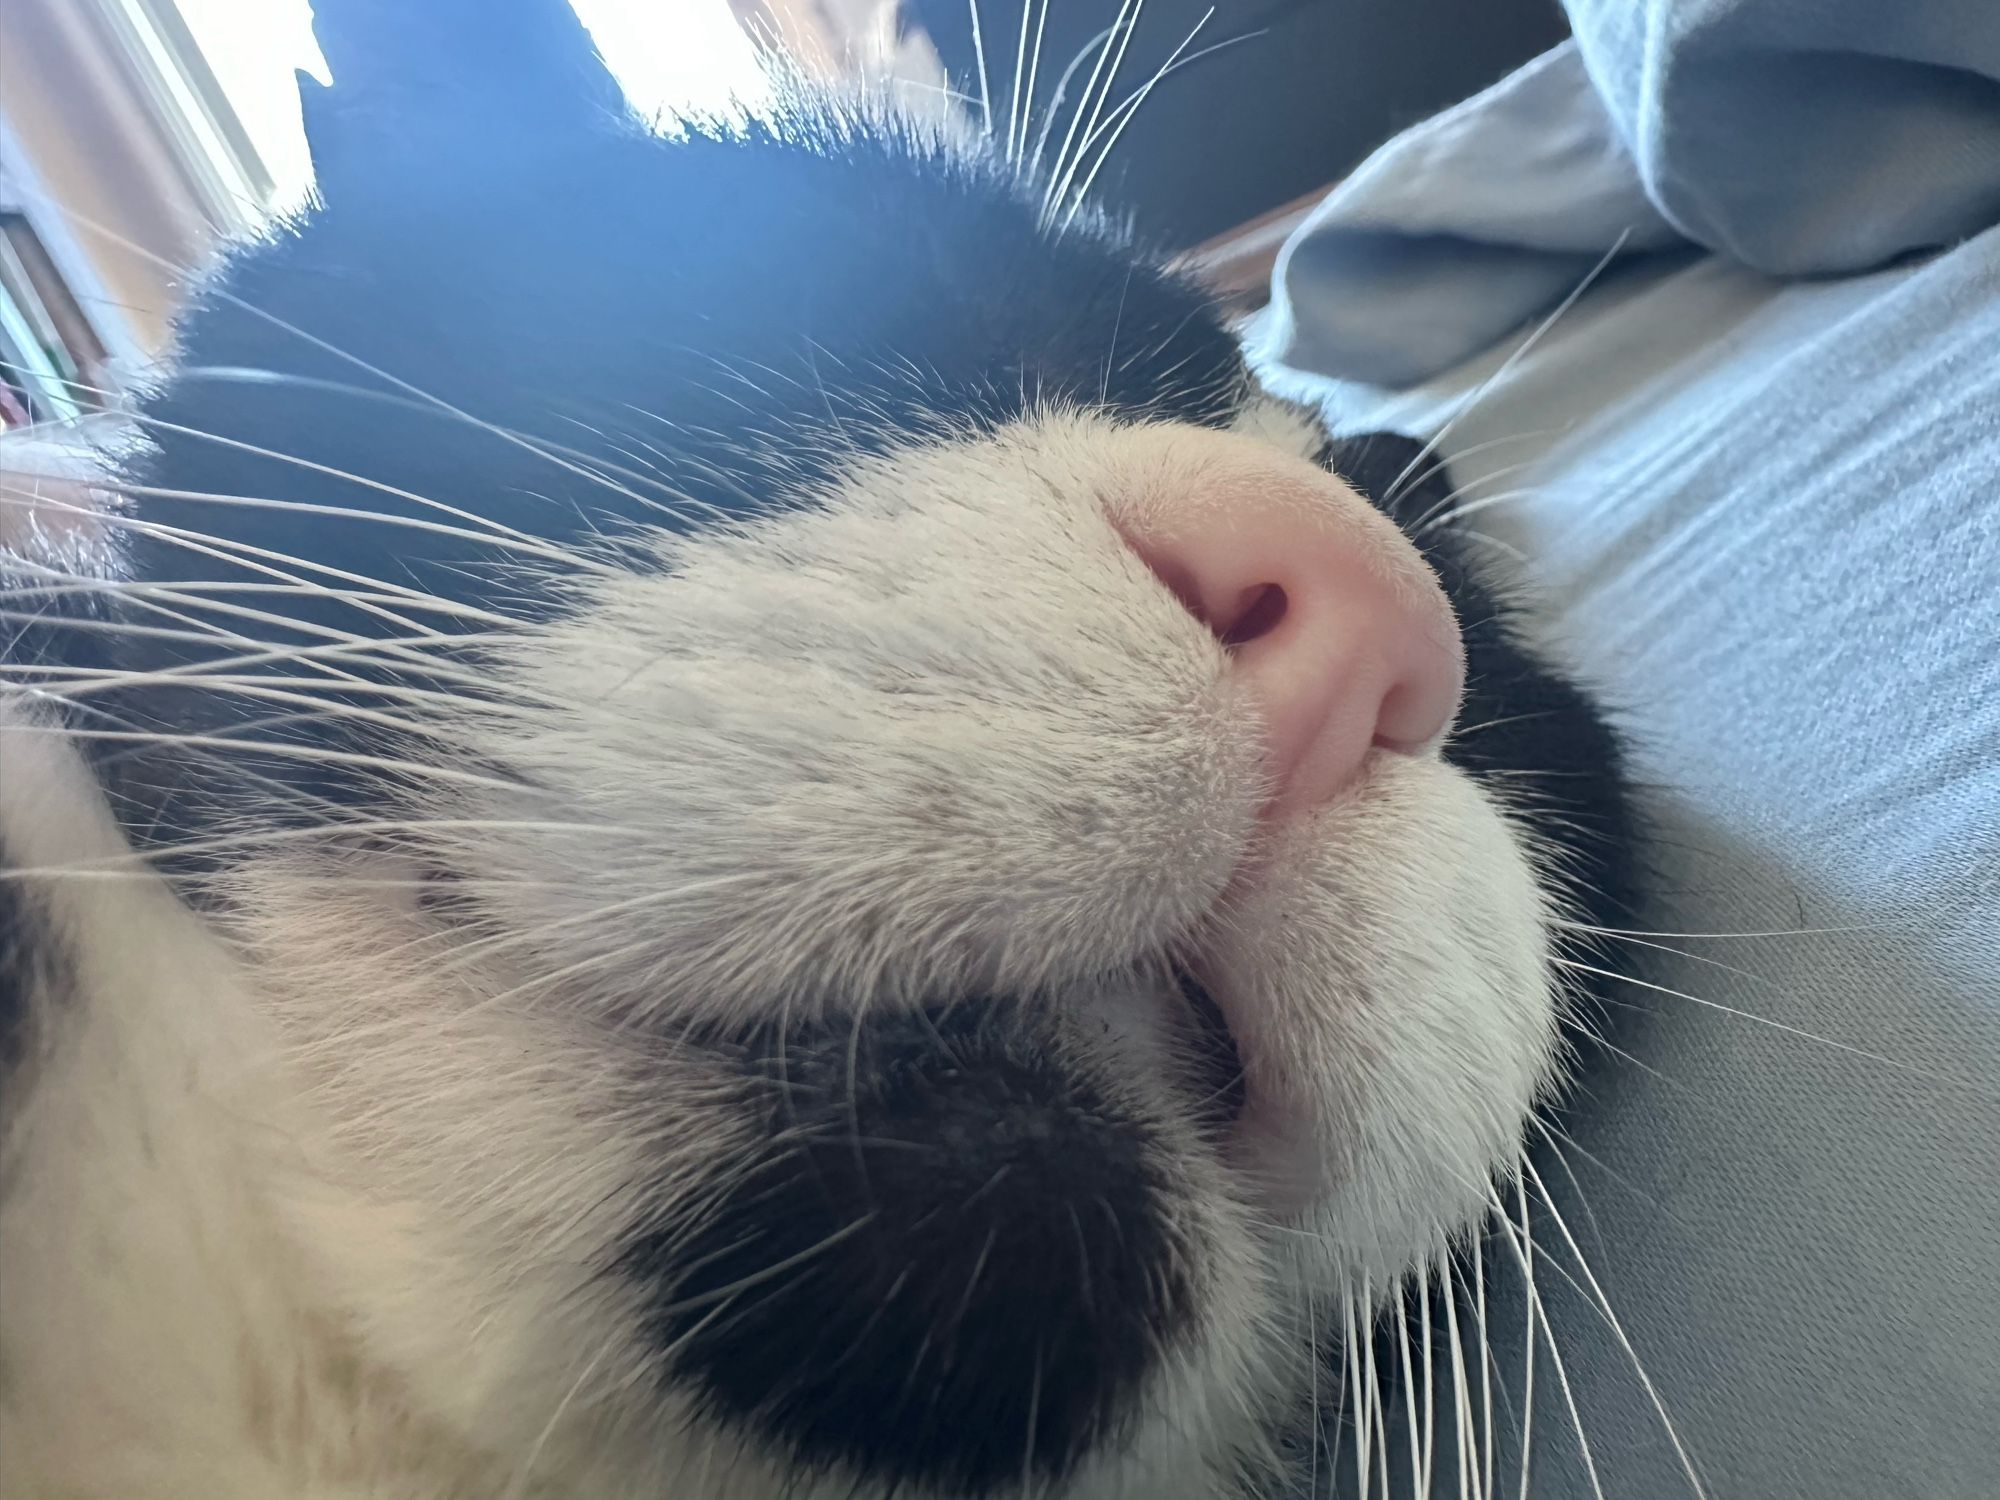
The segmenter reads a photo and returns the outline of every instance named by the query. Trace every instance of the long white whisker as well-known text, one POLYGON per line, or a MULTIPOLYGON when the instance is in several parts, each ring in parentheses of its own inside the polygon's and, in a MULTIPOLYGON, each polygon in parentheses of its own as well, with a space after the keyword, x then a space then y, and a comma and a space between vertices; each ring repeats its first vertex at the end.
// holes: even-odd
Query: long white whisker
POLYGON ((1407 1313, 1407 1296, 1398 1296, 1395 1305, 1395 1314, 1404 1398, 1407 1446, 1409 1451, 1413 1500, 1425 1500, 1424 1480, 1425 1464, 1420 1445, 1421 1426, 1417 1409, 1417 1385, 1413 1367, 1407 1313))
MULTIPOLYGON (((1521 1201, 1522 1227, 1518 1239, 1512 1223, 1505 1218, 1504 1210, 1496 1194, 1490 1200, 1495 1207, 1501 1208, 1507 1239, 1514 1246, 1527 1280, 1528 1304, 1531 1320, 1528 1337, 1532 1349, 1534 1328, 1538 1324, 1545 1338, 1560 1390, 1571 1417, 1594 1500, 1605 1500, 1600 1479, 1567 1370, 1542 1298, 1530 1271, 1532 1239, 1525 1227, 1527 1220, 1526 1182, 1517 1177, 1516 1188, 1521 1201)), ((1528 1453, 1524 1442, 1522 1491, 1524 1498, 1527 1490, 1528 1453)))
MULTIPOLYGON (((151 429, 170 432, 334 478, 451 516, 472 526, 540 548, 547 546, 542 539, 479 515, 402 488, 329 465, 239 439, 159 419, 142 412, 134 414, 134 419, 151 429)), ((189 492, 129 487, 121 484, 114 486, 121 493, 151 494, 184 498, 189 492)))
MULTIPOLYGON (((50 510, 85 517, 99 524, 151 537, 195 554, 230 564, 260 575, 309 589, 308 581, 285 568, 293 566, 345 582, 421 600, 433 597, 416 590, 403 590, 389 582, 292 555, 237 541, 144 519, 137 516, 45 501, 50 510)), ((414 623, 393 612, 363 605, 355 606, 404 629, 418 629, 414 623)), ((0 504, 15 503, 13 498, 0 493, 0 504)))
POLYGON ((1497 1500, 1496 1471, 1496 1426, 1494 1416, 1493 1385, 1494 1360, 1488 1323, 1486 1273, 1483 1257, 1483 1236, 1474 1235, 1471 1244, 1475 1305, 1475 1316, 1480 1362, 1481 1408, 1481 1463, 1482 1473, 1480 1493, 1484 1500, 1497 1500))
POLYGON ((1695 932, 1622 929, 1557 918, 1550 921, 1552 926, 1603 936, 1640 939, 1708 940, 1763 939, 1844 935, 1895 930, 1908 924, 1911 919, 1811 928, 1695 932))
MULTIPOLYGON (((417 386, 223 289, 211 286, 208 294, 379 380, 547 462, 645 505, 646 498, 562 457, 543 444, 494 425, 417 386)), ((178 275, 189 275, 189 270, 65 205, 56 205, 65 218, 139 256, 178 275)))
POLYGON ((285 741, 251 740, 220 735, 163 732, 87 729, 74 726, 52 726, 33 723, 11 723, 0 727, 0 734, 43 734, 113 743, 164 744, 200 749, 213 749, 239 754, 248 751, 283 759, 294 759, 313 763, 371 769, 414 779, 518 792, 519 784, 442 765, 400 760, 285 741))
POLYGON ((1350 1288, 1342 1292, 1343 1350, 1346 1367, 1344 1379, 1343 1406, 1348 1406, 1348 1393, 1352 1393, 1352 1418, 1355 1434, 1355 1469, 1358 1495, 1364 1500, 1369 1486, 1370 1458, 1370 1432, 1364 1392, 1362 1357, 1354 1291, 1350 1288))
MULTIPOLYGON (((1529 430, 1484 440, 1459 449, 1451 460, 1438 460, 1408 480, 1404 487, 1404 493, 1412 492, 1433 477, 1444 472, 1474 455, 1512 444, 1560 435, 1565 429, 1560 427, 1529 430)), ((1526 464, 1506 466, 1493 472, 1516 472, 1523 468, 1533 466, 1531 462, 1526 464)), ((1494 476, 1488 474, 1479 476, 1479 482, 1484 482, 1494 476)))
POLYGON ((1694 1463, 1663 1400, 1611 1306, 1609 1298, 1588 1263, 1541 1176, 1525 1155, 1521 1165, 1531 1178, 1542 1199, 1543 1205, 1560 1232, 1588 1286, 1595 1305, 1613 1331, 1659 1416, 1697 1500, 1706 1500, 1706 1492, 1694 1463))
POLYGON ((1308 1433, 1309 1449, 1309 1471, 1308 1494, 1317 1497, 1320 1447, 1324 1436, 1320 1380, 1323 1355, 1317 1323, 1318 1305, 1310 1300, 1307 1305, 1308 1343, 1310 1366, 1309 1408, 1311 1414, 1308 1433))
MULTIPOLYGON (((349 817, 324 825, 275 827, 177 842, 165 852, 177 857, 315 843, 328 839, 384 838, 392 834, 406 838, 473 831, 540 832, 587 835, 593 838, 647 840, 651 831, 626 824, 530 819, 414 816, 405 818, 363 819, 349 817)), ((129 849, 117 853, 76 859, 56 865, 8 866, 0 870, 0 881, 29 878, 118 876, 157 873, 154 861, 160 851, 129 849)), ((479 888, 561 888, 563 882, 520 879, 470 879, 460 876, 457 882, 479 888)), ((340 882, 373 887, 407 887, 427 884, 423 879, 353 878, 341 875, 340 882)))
POLYGON ((1430 1496, 1435 1466, 1435 1427, 1436 1393, 1433 1346, 1435 1335, 1431 1310, 1431 1278, 1427 1274, 1418 1281, 1419 1311, 1419 1334, 1421 1339, 1424 1413, 1422 1495, 1430 1496))
MULTIPOLYGON (((1453 508, 1458 501, 1475 498, 1483 487, 1533 468, 1538 459, 1500 466, 1456 485, 1405 528, 1414 541, 1455 519, 1459 512, 1453 508)), ((1439 462, 1427 473, 1434 473, 1450 467, 1449 462, 1439 462)), ((1411 493, 1427 474, 1412 482, 1403 493, 1411 493)), ((1515 490, 1508 493, 1516 496, 1534 492, 1529 490, 1515 490)))
POLYGON ((1060 75, 1038 132, 1034 151, 1023 175, 1031 181, 1037 177, 1049 137, 1060 114, 1060 107, 1067 95, 1068 84, 1078 68, 1094 53, 1101 55, 1102 49, 1114 35, 1115 27, 1106 27, 1081 47, 1060 75))
POLYGON ((17 584, 9 588, 11 596, 50 599, 112 595, 120 597, 157 597, 177 599, 199 607, 220 607, 220 601, 240 595, 298 597, 349 603, 398 604, 454 619, 508 629, 518 627, 519 620, 439 596, 401 595, 381 591, 338 589, 316 584, 230 581, 206 579, 144 580, 96 577, 9 560, 25 576, 54 580, 44 584, 17 584))
POLYGON ((2000 1097, 2000 1092, 1968 1079, 1951 1078, 1864 1048, 1666 986, 1561 957, 1555 957, 1550 961, 1564 968, 1622 982, 1656 993, 1679 999, 1880 1064, 1932 1082, 1992 1097, 2000 1097))
MULTIPOLYGON (((168 601, 196 610, 353 645, 388 643, 396 638, 361 636, 307 619, 273 613, 235 602, 237 592, 262 595, 277 594, 360 605, 377 597, 363 592, 325 589, 306 583, 237 585, 217 581, 186 586, 179 584, 96 579, 43 569, 31 563, 20 569, 30 577, 54 577, 62 582, 47 587, 32 586, 9 589, 8 599, 61 597, 79 595, 120 598, 140 603, 168 601)), ((468 635, 431 630, 395 615, 392 620, 411 633, 401 641, 412 643, 463 643, 497 639, 489 631, 468 635)), ((174 612, 199 631, 248 644, 265 644, 223 629, 216 622, 174 612)), ((110 624, 115 630, 120 622, 65 621, 58 617, 35 615, 47 623, 110 624)), ((518 622, 495 615, 486 617, 493 623, 517 631, 518 622)))
POLYGON ((1075 163, 1071 158, 1071 148, 1088 113, 1095 124, 1094 97, 1098 94, 1100 77, 1107 93, 1129 44, 1136 19, 1137 9, 1144 0, 1120 0, 1119 9, 1114 17, 1111 36, 1097 56, 1050 170, 1051 180, 1044 194, 1042 217, 1045 223, 1052 221, 1055 210, 1064 200, 1075 163), (1110 68, 1110 77, 1103 77, 1107 62, 1110 68))
POLYGON ((978 0, 968 0, 972 39, 980 87, 979 99, 982 113, 982 133, 989 141, 992 136, 993 124, 989 83, 978 0))
POLYGON ((193 501, 228 508, 263 509, 289 514, 322 516, 388 526, 454 538, 587 570, 610 572, 605 566, 520 533, 513 537, 383 512, 275 497, 231 495, 144 485, 120 485, 120 492, 132 496, 193 501))
POLYGON ((1026 153, 1028 132, 1032 121, 1033 104, 1049 9, 1054 0, 1043 0, 1029 61, 1029 68, 1019 129, 1019 138, 1012 151, 1011 158, 1018 167, 1026 153))
POLYGON ((1524 1386, 1522 1406, 1520 1487, 1518 1500, 1527 1500, 1531 1467, 1533 1418, 1535 1410, 1535 1358, 1537 1346, 1535 1316, 1538 1295, 1534 1281, 1534 1243, 1529 1230, 1527 1199, 1523 1191, 1520 1195, 1520 1239, 1514 1240, 1512 1224, 1507 1218, 1505 1208, 1494 1199, 1505 1235, 1513 1246, 1527 1292, 1526 1325, 1524 1329, 1524 1386))
POLYGON ((1464 1331, 1457 1311, 1462 1292, 1461 1264, 1456 1256, 1448 1255, 1444 1264, 1443 1306, 1449 1343, 1455 1424, 1457 1435, 1459 1488, 1461 1500, 1483 1500, 1484 1493, 1479 1486, 1474 1446, 1479 1436, 1472 1405, 1471 1390, 1464 1345, 1464 1331))
MULTIPOLYGON (((177 629, 128 621, 50 618, 37 612, 0 609, 0 617, 89 633, 205 645, 227 644, 253 648, 237 656, 130 673, 94 668, 67 669, 81 680, 169 681, 178 678, 196 679, 210 669, 270 661, 299 662, 312 666, 348 662, 377 667, 398 663, 443 680, 457 680, 473 686, 487 685, 484 677, 455 669, 444 660, 419 654, 415 648, 469 644, 496 646, 527 644, 535 638, 525 634, 483 633, 471 636, 421 631, 408 636, 372 638, 298 626, 305 633, 326 637, 321 644, 279 647, 207 622, 188 619, 160 606, 152 606, 172 618, 184 619, 191 628, 177 629)), ((29 663, 8 670, 36 674, 60 670, 29 663)), ((337 680, 364 687, 364 679, 343 672, 337 680)))
POLYGON ((1024 0, 1018 36, 1016 62, 1010 94, 1006 135, 1004 143, 1004 158, 1011 163, 1016 160, 1016 136, 1024 129, 1019 120, 1022 104, 1021 96, 1027 56, 1027 47, 1034 7, 1033 0, 1024 0))
MULTIPOLYGON (((1065 227, 1072 222, 1088 200, 1089 191, 1105 163, 1109 159, 1126 128, 1159 82, 1172 72, 1186 49, 1197 37, 1216 12, 1212 5, 1169 56, 1166 63, 1149 79, 1116 122, 1087 173, 1070 194, 1071 203, 1063 222, 1065 227)), ((1082 161, 1092 136, 1086 136, 1084 146, 1078 149, 1078 163, 1082 161)))
POLYGON ((1369 1278, 1364 1274, 1361 1293, 1361 1307, 1371 1317, 1363 1342, 1363 1353, 1366 1371, 1366 1385, 1372 1428, 1372 1448, 1376 1462, 1375 1471, 1380 1483, 1383 1500, 1389 1500, 1390 1492, 1388 1463, 1389 1451, 1385 1409, 1386 1401, 1375 1349, 1374 1302, 1369 1278))
MULTIPOLYGON (((398 733, 413 739, 427 738, 435 734, 437 726, 357 704, 336 701, 277 685, 254 676, 231 681, 227 690, 234 697, 311 710, 309 714, 294 717, 290 722, 348 721, 398 733)), ((209 686, 199 678, 181 679, 189 685, 209 686)), ((73 702, 76 694, 61 695, 73 702)), ((444 695, 432 695, 434 700, 444 695)))
POLYGON ((1492 386, 1512 371, 1556 324, 1582 297, 1621 253, 1631 234, 1629 229, 1620 232, 1613 244, 1582 279, 1527 336, 1518 347, 1461 402, 1440 429, 1413 457, 1389 487, 1380 502, 1385 508, 1392 507, 1409 477, 1442 443, 1492 386))
MULTIPOLYGON (((500 424, 469 418, 447 407, 443 414, 472 424, 479 430, 573 460, 593 468, 578 467, 573 471, 601 487, 654 511, 677 518, 689 513, 726 514, 707 502, 696 500, 665 480, 657 469, 650 473, 608 461, 602 456, 500 424), (610 483, 606 476, 611 474, 656 492, 663 500, 610 483)), ((335 394, 351 399, 434 415, 442 410, 434 398, 421 399, 341 381, 265 369, 211 365, 176 369, 176 378, 282 385, 335 394)), ((124 420, 143 426, 166 427, 160 420, 141 410, 126 414, 124 420)), ((574 418, 566 418, 603 439, 607 434, 574 418)), ((216 439, 218 435, 189 428, 191 437, 216 439)), ((657 421, 661 419, 623 402, 624 408, 657 421)), ((283 452, 271 452, 273 459, 287 459, 283 452)), ((369 483, 359 476, 348 475, 360 483, 369 483)))

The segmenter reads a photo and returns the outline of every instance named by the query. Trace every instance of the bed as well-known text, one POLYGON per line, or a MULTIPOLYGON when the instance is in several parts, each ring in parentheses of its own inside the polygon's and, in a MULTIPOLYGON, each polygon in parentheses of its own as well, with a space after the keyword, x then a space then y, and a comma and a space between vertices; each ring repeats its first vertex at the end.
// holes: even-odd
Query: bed
MULTIPOLYGON (((1569 6, 1577 37, 1485 95, 1393 142, 1317 209, 1287 245, 1249 342, 1268 379, 1350 432, 1392 428, 1432 441, 1459 484, 1464 518, 1531 580, 1547 645, 1603 690, 1627 726, 1657 837, 1656 877, 1622 1034, 1567 1118, 1533 1234, 1547 1331, 1531 1321, 1517 1266, 1490 1275, 1497 1488, 1518 1492, 1527 1350, 1537 1348, 1527 1492, 1538 1500, 1696 1495, 1781 1500, 1985 1500, 2000 1480, 2000 646, 2000 11, 1987 4, 1579 3, 1569 6)), ((1358 1480, 1352 1425, 1331 1421, 1328 1495, 1380 1494, 1379 1451, 1358 1480)), ((1430 1491, 1464 1493, 1450 1399, 1439 1396, 1430 1491)), ((1394 1493, 1412 1494, 1408 1455, 1424 1446, 1389 1426, 1394 1493)))

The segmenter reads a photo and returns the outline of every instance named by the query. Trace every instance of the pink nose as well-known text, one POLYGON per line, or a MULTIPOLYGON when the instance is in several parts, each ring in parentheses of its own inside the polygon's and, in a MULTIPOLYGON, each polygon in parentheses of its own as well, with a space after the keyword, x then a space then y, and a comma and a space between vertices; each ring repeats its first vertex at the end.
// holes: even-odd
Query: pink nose
POLYGON ((1269 812, 1278 817, 1326 803, 1356 779, 1373 748, 1413 754, 1430 750, 1455 718, 1464 679, 1463 649, 1455 617, 1435 577, 1393 526, 1339 480, 1277 457, 1276 464, 1207 476, 1198 504, 1163 506, 1147 515, 1143 528, 1123 527, 1128 543, 1191 613, 1204 622, 1230 652, 1232 670, 1261 718, 1275 790, 1269 812))

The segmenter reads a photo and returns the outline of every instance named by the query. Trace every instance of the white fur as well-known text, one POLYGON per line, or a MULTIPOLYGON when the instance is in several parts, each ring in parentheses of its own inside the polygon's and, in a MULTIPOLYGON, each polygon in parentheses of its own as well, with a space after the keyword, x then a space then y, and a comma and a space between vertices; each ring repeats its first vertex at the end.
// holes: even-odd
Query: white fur
MULTIPOLYGON (((1265 824, 1256 717, 1233 693, 1225 653, 1124 546, 1110 521, 1194 486, 1219 445, 1258 440, 1300 455, 1318 446, 1309 423, 1259 401, 1233 437, 1060 415, 857 463, 816 508, 658 544, 659 568, 589 580, 571 612, 491 667, 500 697, 437 725, 506 779, 438 781, 408 826, 377 837, 276 841, 229 876, 230 920, 196 918, 158 880, 51 875, 28 882, 73 957, 0 1148, 0 1492, 273 1500, 678 1496, 748 1500, 857 1494, 844 1477, 813 1487, 702 1425, 650 1382, 635 1293, 592 1273, 592 1261, 693 1171, 741 1146, 698 1064, 656 1041, 680 1023, 914 1004, 940 995, 1013 992, 1100 1027, 1176 1159, 1176 1233, 1207 1279, 1197 1336, 1154 1377, 1132 1446, 1092 1461, 1061 1492, 1069 1500, 1217 1495, 1216 1456, 1303 1397, 1303 1326, 1362 1285, 1381 1295, 1472 1225, 1555 1065, 1543 898, 1519 843, 1490 799, 1438 759, 1383 756, 1343 801, 1274 834, 1265 824), (1248 1128, 1235 1159, 1211 1161, 1163 1089, 1164 997, 1145 977, 1169 949, 1198 963, 1237 1024, 1253 1086, 1248 1128), (465 874, 494 934, 441 922, 412 896, 430 868, 465 874)), ((0 839, 25 867, 118 855, 117 833, 67 746, 0 699, 0 839)))

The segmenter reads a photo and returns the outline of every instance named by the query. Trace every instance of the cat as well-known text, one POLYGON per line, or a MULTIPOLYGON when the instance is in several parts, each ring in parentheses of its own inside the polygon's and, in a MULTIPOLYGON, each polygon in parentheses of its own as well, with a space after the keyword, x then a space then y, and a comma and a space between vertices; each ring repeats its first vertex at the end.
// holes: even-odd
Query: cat
POLYGON ((789 95, 759 119, 645 128, 558 0, 415 6, 320 0, 318 26, 336 83, 307 102, 319 202, 228 255, 194 288, 169 369, 98 470, 8 480, 5 505, 67 535, 5 562, 0 735, 0 1483, 8 1495, 270 1497, 1258 1497, 1290 1493, 1339 1366, 1330 1349, 1479 1232, 1538 1112, 1559 1097, 1594 1005, 1562 962, 1630 908, 1640 845, 1617 734, 1588 694, 1528 645, 1505 579, 1450 517, 1451 482, 1413 439, 1330 441, 1311 413, 1262 393, 1210 297, 1099 213, 1051 218, 1041 186, 977 138, 851 99, 789 95))

